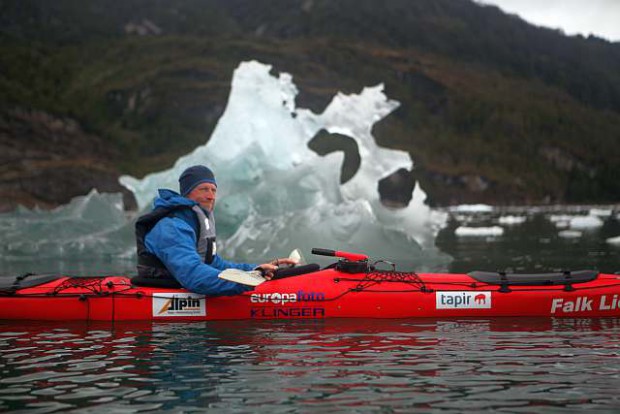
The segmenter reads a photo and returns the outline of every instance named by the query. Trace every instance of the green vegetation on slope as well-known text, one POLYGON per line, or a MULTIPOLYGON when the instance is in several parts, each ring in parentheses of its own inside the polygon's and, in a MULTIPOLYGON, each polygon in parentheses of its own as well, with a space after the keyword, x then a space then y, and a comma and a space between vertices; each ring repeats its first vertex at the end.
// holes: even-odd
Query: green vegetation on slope
POLYGON ((234 68, 243 60, 255 59, 292 74, 300 90, 297 105, 320 112, 336 92, 357 93, 364 87, 384 82, 388 96, 401 102, 400 109, 376 126, 374 133, 381 145, 410 151, 416 164, 415 174, 434 202, 442 204, 463 202, 520 203, 617 201, 620 195, 620 144, 620 46, 596 39, 569 38, 553 31, 535 28, 492 7, 482 7, 466 0, 433 0, 373 2, 327 1, 129 1, 113 11, 101 8, 98 2, 44 1, 2 2, 4 34, 0 36, 0 90, 5 118, 17 108, 40 111, 76 120, 87 133, 99 137, 115 150, 111 162, 117 172, 140 176, 169 166, 180 156, 206 141, 224 109, 234 68), (147 21, 160 31, 145 37, 128 34, 127 25, 147 21))

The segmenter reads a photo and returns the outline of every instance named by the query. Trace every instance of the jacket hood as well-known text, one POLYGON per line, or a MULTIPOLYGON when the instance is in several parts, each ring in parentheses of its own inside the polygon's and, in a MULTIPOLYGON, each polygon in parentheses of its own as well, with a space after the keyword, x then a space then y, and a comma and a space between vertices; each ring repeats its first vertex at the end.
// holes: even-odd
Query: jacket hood
POLYGON ((192 200, 182 196, 178 193, 174 191, 166 189, 159 189, 159 195, 154 201, 154 208, 163 207, 167 207, 180 206, 182 205, 191 207, 198 204, 198 203, 192 200))

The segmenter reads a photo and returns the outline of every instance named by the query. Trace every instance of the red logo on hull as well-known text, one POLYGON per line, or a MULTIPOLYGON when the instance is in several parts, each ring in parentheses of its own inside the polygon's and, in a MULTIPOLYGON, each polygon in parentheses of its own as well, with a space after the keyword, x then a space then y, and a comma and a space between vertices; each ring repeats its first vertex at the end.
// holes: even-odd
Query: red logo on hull
POLYGON ((474 301, 479 304, 484 304, 486 301, 486 296, 483 294, 479 294, 474 297, 474 301))

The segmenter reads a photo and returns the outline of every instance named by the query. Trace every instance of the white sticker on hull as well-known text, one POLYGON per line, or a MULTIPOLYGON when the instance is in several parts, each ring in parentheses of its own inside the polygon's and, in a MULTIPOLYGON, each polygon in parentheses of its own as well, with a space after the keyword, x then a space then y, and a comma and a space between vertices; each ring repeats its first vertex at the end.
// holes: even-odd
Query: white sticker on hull
POLYGON ((491 309, 491 292, 487 291, 436 291, 436 309, 491 309))
POLYGON ((152 299, 152 307, 153 317, 177 317, 200 316, 206 316, 206 300, 204 295, 193 294, 189 293, 155 293, 152 299))

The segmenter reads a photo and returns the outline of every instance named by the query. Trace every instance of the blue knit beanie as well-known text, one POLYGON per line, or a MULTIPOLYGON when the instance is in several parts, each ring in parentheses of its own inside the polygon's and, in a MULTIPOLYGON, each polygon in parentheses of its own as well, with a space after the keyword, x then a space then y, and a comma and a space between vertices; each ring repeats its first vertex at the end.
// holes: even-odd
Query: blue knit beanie
POLYGON ((184 196, 188 195, 194 188, 200 184, 205 183, 212 183, 217 186, 213 172, 205 166, 200 165, 196 165, 188 168, 182 173, 179 179, 180 189, 181 195, 184 196))

